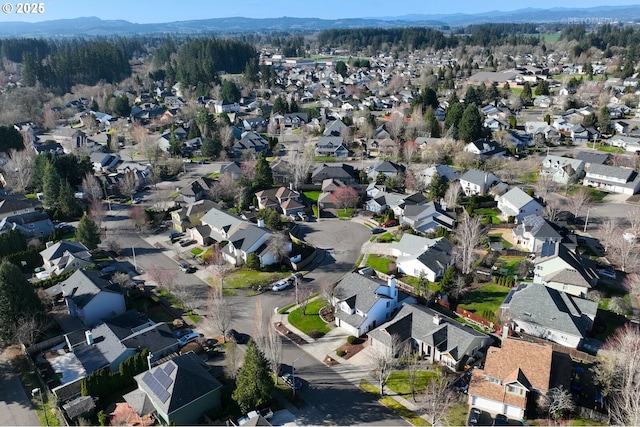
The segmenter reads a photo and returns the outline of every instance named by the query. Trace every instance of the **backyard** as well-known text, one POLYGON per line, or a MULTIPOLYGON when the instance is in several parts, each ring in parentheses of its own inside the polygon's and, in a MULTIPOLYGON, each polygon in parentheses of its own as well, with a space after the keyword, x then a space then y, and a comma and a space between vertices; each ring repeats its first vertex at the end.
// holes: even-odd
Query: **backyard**
POLYGON ((511 289, 511 288, 494 284, 485 284, 474 289, 466 294, 463 298, 463 302, 459 304, 459 307, 491 320, 490 317, 495 316, 500 306, 511 289))

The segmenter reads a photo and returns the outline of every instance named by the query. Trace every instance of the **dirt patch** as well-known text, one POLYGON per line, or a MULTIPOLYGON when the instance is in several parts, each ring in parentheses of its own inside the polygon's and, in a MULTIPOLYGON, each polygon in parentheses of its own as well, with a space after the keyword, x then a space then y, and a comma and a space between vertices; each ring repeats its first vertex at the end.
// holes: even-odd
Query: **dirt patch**
POLYGON ((341 358, 348 360, 364 348, 366 341, 365 339, 360 338, 352 344, 346 343, 339 347, 336 351, 342 350, 346 352, 341 358))
POLYGON ((326 322, 324 323, 330 323, 334 321, 335 320, 334 307, 330 305, 329 305, 322 308, 319 313, 320 317, 326 322))
POLYGON ((291 331, 287 328, 282 324, 282 323, 278 322, 274 325, 277 331, 290 340, 299 345, 308 344, 308 342, 296 334, 291 331))
POLYGON ((328 355, 324 357, 323 363, 324 363, 328 366, 334 366, 339 364, 339 362, 331 356, 328 355))
POLYGON ((4 355, 11 364, 15 366, 19 361, 20 357, 24 355, 19 345, 12 345, 7 347, 4 351, 4 355))

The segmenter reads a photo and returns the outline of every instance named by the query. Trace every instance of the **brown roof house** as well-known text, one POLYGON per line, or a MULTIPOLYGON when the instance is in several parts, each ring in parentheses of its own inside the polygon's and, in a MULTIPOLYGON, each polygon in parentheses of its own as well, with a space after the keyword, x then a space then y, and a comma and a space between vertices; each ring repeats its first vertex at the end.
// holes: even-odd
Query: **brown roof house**
POLYGON ((527 411, 534 407, 539 395, 546 395, 550 389, 563 386, 566 390, 571 370, 570 360, 567 366, 562 354, 555 353, 550 345, 518 340, 511 338, 503 339, 502 348, 492 347, 488 348, 484 369, 474 369, 468 391, 470 405, 494 414, 503 414, 509 418, 519 420, 524 419, 527 411))

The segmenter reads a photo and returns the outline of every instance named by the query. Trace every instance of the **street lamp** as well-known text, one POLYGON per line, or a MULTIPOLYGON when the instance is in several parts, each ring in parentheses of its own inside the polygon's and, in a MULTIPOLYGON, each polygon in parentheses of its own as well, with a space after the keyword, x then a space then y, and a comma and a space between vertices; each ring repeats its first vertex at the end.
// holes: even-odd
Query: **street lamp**
POLYGON ((295 378, 295 362, 299 360, 299 358, 296 358, 292 363, 292 383, 293 397, 295 398, 296 393, 295 378))
POLYGON ((45 419, 45 422, 47 426, 49 425, 45 406, 41 390, 40 388, 35 388, 31 390, 31 394, 33 398, 37 394, 39 394, 45 419))

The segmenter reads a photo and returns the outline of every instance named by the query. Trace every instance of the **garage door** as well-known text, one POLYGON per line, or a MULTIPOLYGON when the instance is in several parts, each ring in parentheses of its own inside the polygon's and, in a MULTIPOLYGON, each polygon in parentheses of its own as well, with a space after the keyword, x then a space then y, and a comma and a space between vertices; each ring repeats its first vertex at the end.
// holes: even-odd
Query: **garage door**
POLYGON ((507 405, 505 405, 506 409, 506 414, 508 418, 517 419, 522 419, 524 414, 523 409, 518 407, 507 405))
POLYGON ((500 402, 495 401, 487 399, 477 396, 472 396, 472 406, 494 413, 503 413, 504 405, 500 402))

